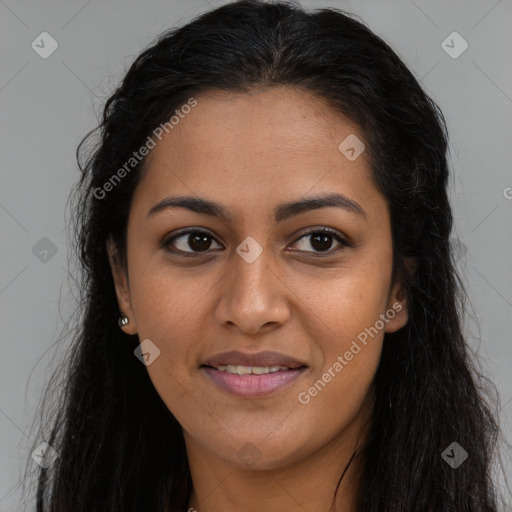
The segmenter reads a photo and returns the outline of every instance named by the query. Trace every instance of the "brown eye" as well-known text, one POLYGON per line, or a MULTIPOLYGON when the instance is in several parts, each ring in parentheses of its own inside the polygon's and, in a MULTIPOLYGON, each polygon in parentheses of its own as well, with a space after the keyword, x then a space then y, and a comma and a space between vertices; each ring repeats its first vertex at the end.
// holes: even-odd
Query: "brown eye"
POLYGON ((173 237, 163 244, 166 247, 173 247, 169 249, 172 252, 180 252, 192 254, 204 252, 211 248, 214 238, 206 232, 198 231, 187 231, 173 237))
POLYGON ((302 247, 298 249, 306 252, 333 253, 348 245, 340 235, 335 231, 328 228, 323 228, 323 229, 312 231, 301 236, 295 245, 304 240, 302 247), (337 242, 340 247, 334 250, 331 250, 334 242, 337 242), (313 248, 313 251, 308 250, 308 246, 313 248))

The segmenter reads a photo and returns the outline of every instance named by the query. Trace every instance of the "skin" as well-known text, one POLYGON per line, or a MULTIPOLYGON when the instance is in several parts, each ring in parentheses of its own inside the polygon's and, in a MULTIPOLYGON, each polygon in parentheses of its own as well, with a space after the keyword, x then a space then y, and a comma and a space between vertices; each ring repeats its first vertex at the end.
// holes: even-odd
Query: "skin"
POLYGON ((157 392, 183 427, 194 488, 189 505, 200 512, 281 510, 296 511, 354 510, 363 457, 355 459, 342 480, 332 509, 331 504, 340 477, 355 449, 365 440, 372 407, 372 382, 380 357, 384 333, 401 329, 407 321, 407 306, 399 283, 391 283, 392 245, 390 219, 386 200, 374 185, 365 153, 351 162, 337 148, 350 133, 365 139, 358 126, 307 91, 282 87, 243 93, 214 92, 196 97, 198 104, 151 150, 146 174, 135 191, 129 217, 127 236, 127 275, 116 261, 114 244, 107 244, 120 308, 130 319, 124 331, 152 341, 162 353, 146 368, 157 392), (219 389, 198 369, 208 356, 233 349, 248 352, 271 350, 293 356, 308 365, 307 371, 294 383, 266 397, 240 398, 219 389), (371 326, 395 304, 402 308, 355 356, 306 406, 298 401, 298 394, 308 390, 347 351, 360 333, 371 326), (366 217, 335 206, 309 210, 276 224, 272 210, 281 203, 335 192, 347 196, 365 209, 366 217), (169 208, 147 219, 147 212, 158 202, 170 195, 189 195, 219 202, 233 215, 233 222, 181 208, 169 208), (197 255, 188 259, 161 248, 161 242, 183 228, 201 229, 212 237, 202 253, 200 245, 188 245, 188 234, 174 240, 174 248, 197 255), (235 250, 250 235, 260 244, 263 252, 253 263, 246 262, 235 250), (345 247, 333 237, 317 248, 310 233, 322 227, 331 227, 352 244, 345 247), (249 450, 258 455, 249 463, 239 455, 249 450))

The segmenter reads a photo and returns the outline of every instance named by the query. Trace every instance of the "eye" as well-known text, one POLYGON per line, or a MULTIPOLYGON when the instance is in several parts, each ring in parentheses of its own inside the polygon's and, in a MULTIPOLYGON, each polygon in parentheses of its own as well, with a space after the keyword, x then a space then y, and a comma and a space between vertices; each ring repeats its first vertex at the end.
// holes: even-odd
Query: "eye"
POLYGON ((337 252, 343 248, 350 245, 334 230, 329 228, 322 228, 303 234, 294 245, 300 244, 303 240, 302 246, 299 250, 307 252, 315 252, 331 254, 337 252), (330 250, 334 240, 337 241, 340 246, 338 249, 330 250), (307 250, 307 246, 313 247, 314 251, 307 250), (310 239, 309 242, 305 240, 310 239))
POLYGON ((176 235, 163 243, 163 247, 168 248, 169 251, 175 253, 180 253, 193 254, 207 251, 211 246, 214 238, 206 232, 197 230, 190 230, 176 235), (193 249, 191 251, 186 249, 193 249))
MULTIPOLYGON (((182 255, 196 255, 202 253, 207 253, 212 247, 212 242, 216 243, 218 246, 215 250, 222 248, 209 233, 199 230, 189 230, 180 233, 163 242, 161 246, 165 248, 170 252, 182 255)), ((303 234, 293 245, 302 244, 302 248, 299 248, 299 251, 331 254, 337 252, 343 248, 349 246, 349 243, 344 240, 337 231, 329 228, 321 228, 303 234), (334 250, 330 249, 335 240, 340 247, 334 250), (307 249, 308 245, 313 248, 313 251, 307 249), (306 238, 310 238, 310 242, 305 242, 306 238)))

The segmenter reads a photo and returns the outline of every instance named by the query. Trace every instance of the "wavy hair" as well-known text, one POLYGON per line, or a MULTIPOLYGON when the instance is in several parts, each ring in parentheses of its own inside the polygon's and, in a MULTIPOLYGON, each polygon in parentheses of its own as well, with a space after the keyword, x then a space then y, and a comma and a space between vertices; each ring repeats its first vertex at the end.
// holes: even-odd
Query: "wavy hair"
POLYGON ((119 311, 105 244, 110 236, 118 247, 120 260, 126 268, 126 230, 131 198, 144 172, 144 158, 101 200, 97 192, 164 121, 190 97, 217 90, 243 92, 262 87, 286 86, 300 88, 324 100, 336 111, 356 122, 364 135, 373 179, 389 205, 394 253, 393 277, 404 281, 409 309, 409 321, 400 331, 385 335, 380 363, 375 378, 375 400, 371 432, 364 449, 365 457, 357 512, 497 512, 498 494, 492 471, 499 433, 493 390, 478 368, 462 331, 466 293, 457 271, 450 239, 453 218, 448 195, 448 134, 442 113, 394 51, 356 17, 335 9, 305 10, 295 3, 243 0, 221 6, 198 17, 180 28, 167 30, 136 58, 113 95, 107 99, 99 125, 83 139, 76 151, 81 176, 70 195, 73 233, 70 237, 80 270, 80 293, 70 349, 59 372, 60 380, 52 379, 55 390, 48 443, 58 451, 59 457, 49 468, 38 471, 37 512, 172 512, 186 510, 192 484, 181 427, 156 391, 148 375, 133 353, 140 340, 121 331, 117 323, 119 311), (469 453, 469 459, 454 471, 440 455, 455 440, 469 453), (408 273, 403 259, 411 257, 417 260, 415 273, 408 273))

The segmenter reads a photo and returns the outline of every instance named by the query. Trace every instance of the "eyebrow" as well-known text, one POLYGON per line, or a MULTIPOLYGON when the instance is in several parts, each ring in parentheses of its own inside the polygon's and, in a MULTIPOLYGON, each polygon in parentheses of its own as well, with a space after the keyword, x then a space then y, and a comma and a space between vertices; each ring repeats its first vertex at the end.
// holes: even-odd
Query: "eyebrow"
MULTIPOLYGON (((330 194, 328 195, 316 196, 281 204, 274 209, 274 217, 276 222, 281 222, 299 214, 312 210, 328 207, 337 207, 360 216, 367 220, 367 214, 360 204, 349 198, 341 194, 330 194)), ((166 209, 179 207, 184 208, 196 213, 218 217, 227 222, 233 222, 233 217, 229 211, 219 203, 209 200, 201 198, 189 196, 179 196, 175 197, 168 197, 159 202, 152 207, 147 214, 148 219, 157 213, 166 209)))

